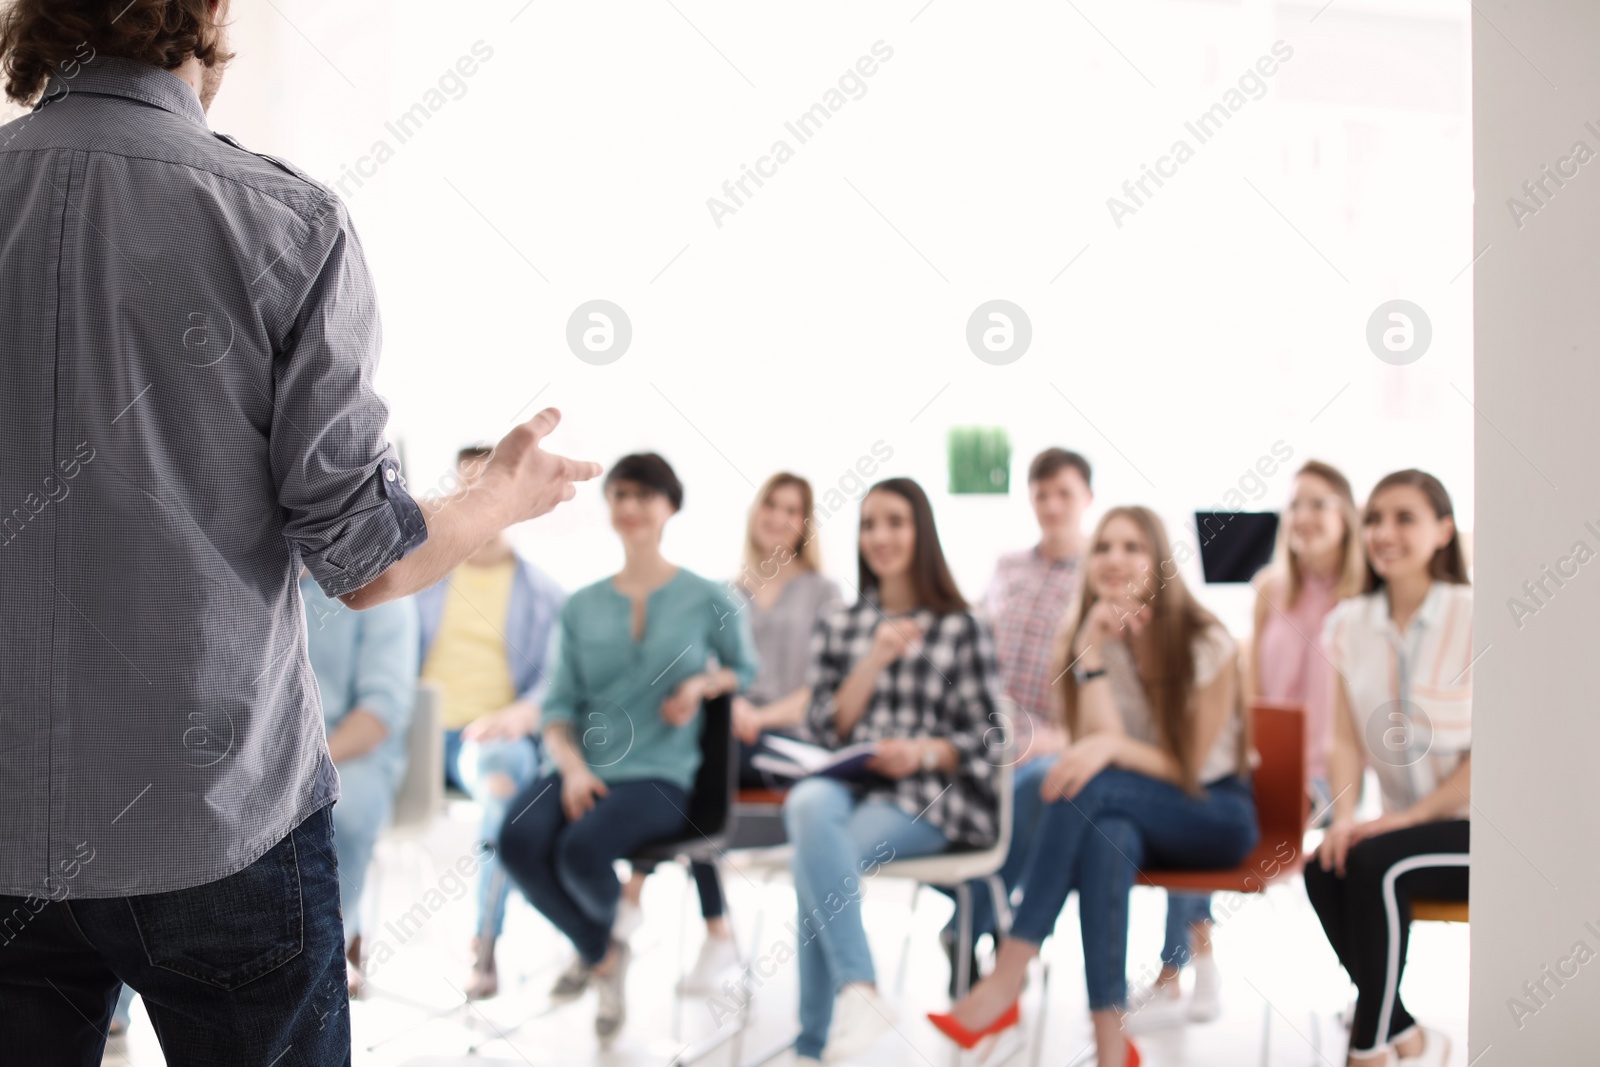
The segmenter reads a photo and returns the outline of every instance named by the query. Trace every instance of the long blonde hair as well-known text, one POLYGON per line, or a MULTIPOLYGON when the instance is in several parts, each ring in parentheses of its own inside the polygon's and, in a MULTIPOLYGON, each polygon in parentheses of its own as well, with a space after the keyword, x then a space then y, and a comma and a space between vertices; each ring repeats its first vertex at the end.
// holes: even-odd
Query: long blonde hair
POLYGON ((814 516, 814 494, 810 484, 804 477, 785 471, 781 471, 768 477, 758 491, 748 511, 741 575, 754 573, 768 580, 774 575, 765 573, 764 568, 770 561, 764 555, 765 549, 756 541, 755 522, 760 508, 768 502, 776 491, 787 486, 794 486, 802 497, 803 528, 795 543, 788 546, 792 558, 778 562, 780 567, 795 563, 805 570, 820 573, 822 564, 819 538, 816 534, 814 516))
MULTIPOLYGON (((1361 534, 1361 522, 1351 485, 1346 477, 1330 464, 1314 459, 1306 462, 1296 473, 1296 478, 1307 475, 1321 479, 1333 488, 1340 501, 1340 513, 1345 529, 1333 595, 1337 601, 1360 594, 1367 577, 1367 568, 1361 534)), ((1303 563, 1289 546, 1289 518, 1287 514, 1280 520, 1273 558, 1268 567, 1269 576, 1283 576, 1285 583, 1284 610, 1293 607, 1304 586, 1303 563)))
MULTIPOLYGON (((1193 598, 1177 569, 1163 522, 1151 509, 1141 506, 1118 506, 1107 511, 1097 525, 1088 545, 1092 556, 1110 522, 1121 517, 1138 526, 1157 565, 1152 577, 1159 586, 1135 593, 1152 611, 1146 625, 1153 639, 1154 663, 1160 670, 1147 693, 1162 746, 1179 764, 1183 787, 1192 793, 1199 790, 1198 773, 1204 754, 1196 752, 1195 717, 1188 712, 1195 687, 1194 641, 1206 629, 1223 624, 1193 598), (1169 563, 1172 571, 1170 576, 1164 572, 1169 563)), ((1098 597, 1090 585, 1087 566, 1075 600, 1056 636, 1052 670, 1056 674, 1063 718, 1069 736, 1077 736, 1079 709, 1075 674, 1068 670, 1075 635, 1098 597)), ((1242 687, 1237 686, 1234 713, 1244 719, 1244 729, 1239 730, 1238 767, 1241 772, 1248 766, 1249 726, 1242 702, 1242 687)))

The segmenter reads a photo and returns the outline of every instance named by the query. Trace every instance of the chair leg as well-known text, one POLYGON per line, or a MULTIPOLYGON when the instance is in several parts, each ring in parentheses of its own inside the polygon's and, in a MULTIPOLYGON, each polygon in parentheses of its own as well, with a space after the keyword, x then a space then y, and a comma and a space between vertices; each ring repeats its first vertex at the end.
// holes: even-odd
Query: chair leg
MULTIPOLYGON (((904 994, 907 966, 914 923, 908 923, 897 968, 897 974, 895 986, 895 994, 897 998, 903 998, 904 994)), ((923 887, 921 883, 916 883, 914 888, 910 911, 910 918, 914 920, 917 906, 923 887)))
POLYGON ((1263 1025, 1260 1062, 1261 1067, 1268 1067, 1269 1062, 1272 1021, 1272 1006, 1264 1001, 1263 1008, 1263 1025))
MULTIPOLYGON (((956 906, 958 921, 956 972, 956 986, 957 1000, 964 998, 970 990, 971 980, 971 961, 973 940, 971 891, 968 883, 962 882, 956 886, 957 898, 956 906)), ((951 1053, 951 1067, 961 1067, 961 1048, 952 1044, 951 1053)))
POLYGON ((1041 1059, 1048 1013, 1050 969, 1050 963, 1045 957, 1042 950, 1039 959, 1041 966, 1040 1003, 1029 1062, 1031 1067, 1039 1067, 1041 1059))
POLYGON ((986 877, 996 917, 996 935, 1001 938, 1008 934, 1012 920, 1010 900, 1002 879, 997 872, 986 877))
MULTIPOLYGON (((690 923, 690 888, 693 884, 692 872, 685 866, 685 888, 680 906, 679 943, 675 959, 680 982, 685 975, 684 964, 684 955, 687 938, 687 929, 690 923)), ((672 991, 674 1003, 672 1037, 675 1042, 681 1041, 683 1008, 683 997, 678 995, 676 982, 672 991)))

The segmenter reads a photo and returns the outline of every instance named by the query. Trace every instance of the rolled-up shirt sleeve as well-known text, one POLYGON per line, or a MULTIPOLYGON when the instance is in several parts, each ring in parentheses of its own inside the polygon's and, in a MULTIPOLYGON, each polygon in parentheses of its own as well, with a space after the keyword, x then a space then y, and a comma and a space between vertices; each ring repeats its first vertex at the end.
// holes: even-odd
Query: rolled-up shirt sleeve
POLYGON ((385 438, 388 407, 372 386, 381 344, 381 331, 374 287, 356 234, 343 206, 331 195, 309 222, 309 232, 299 252, 306 287, 273 365, 274 395, 269 451, 278 500, 287 517, 285 533, 326 595, 339 597, 365 586, 427 539, 427 526, 421 511, 401 480, 397 453, 385 438))

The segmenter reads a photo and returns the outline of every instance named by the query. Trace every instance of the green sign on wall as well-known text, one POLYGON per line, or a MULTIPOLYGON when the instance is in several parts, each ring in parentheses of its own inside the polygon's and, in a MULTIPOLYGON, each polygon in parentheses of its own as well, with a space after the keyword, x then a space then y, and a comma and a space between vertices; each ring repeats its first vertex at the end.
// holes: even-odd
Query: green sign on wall
POLYGON ((953 427, 948 434, 949 490, 952 494, 1007 494, 1009 490, 1010 444, 1005 429, 989 427, 953 427))

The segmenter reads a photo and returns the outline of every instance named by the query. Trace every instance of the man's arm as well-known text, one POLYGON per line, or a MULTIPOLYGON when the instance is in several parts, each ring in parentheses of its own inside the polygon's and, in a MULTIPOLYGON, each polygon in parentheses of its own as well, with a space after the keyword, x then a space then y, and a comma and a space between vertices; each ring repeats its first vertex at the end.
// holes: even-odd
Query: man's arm
POLYGON ((419 548, 393 563, 373 581, 338 598, 347 606, 358 611, 425 589, 448 575, 458 565, 507 526, 541 516, 576 495, 576 482, 592 479, 603 471, 598 463, 571 460, 542 450, 541 441, 560 424, 560 412, 547 407, 527 422, 514 427, 497 445, 481 479, 475 485, 434 501, 419 501, 427 526, 427 539, 419 548))

